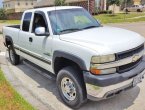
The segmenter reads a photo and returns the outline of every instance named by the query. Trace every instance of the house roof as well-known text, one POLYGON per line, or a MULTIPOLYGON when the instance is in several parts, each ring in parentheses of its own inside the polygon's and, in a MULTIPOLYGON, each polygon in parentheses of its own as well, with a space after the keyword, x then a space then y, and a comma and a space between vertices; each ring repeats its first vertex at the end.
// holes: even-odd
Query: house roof
MULTIPOLYGON (((53 6, 55 4, 55 0, 40 0, 42 1, 38 0, 40 1, 36 3, 38 4, 35 5, 35 7, 40 7, 53 6)), ((86 0, 66 0, 66 3, 72 3, 77 2, 88 1, 86 0)))

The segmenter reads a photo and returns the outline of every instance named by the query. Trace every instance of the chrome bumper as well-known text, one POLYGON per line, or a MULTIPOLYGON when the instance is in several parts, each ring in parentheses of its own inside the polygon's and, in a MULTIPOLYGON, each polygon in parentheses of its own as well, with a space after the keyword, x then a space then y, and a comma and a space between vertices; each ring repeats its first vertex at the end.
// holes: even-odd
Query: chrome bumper
MULTIPOLYGON (((134 87, 133 85, 133 81, 135 77, 132 78, 128 80, 124 81, 123 82, 108 86, 104 87, 102 87, 86 83, 86 88, 88 96, 88 99, 96 101, 105 99, 110 98, 124 91, 133 87, 134 87)), ((145 70, 138 75, 141 75, 143 79, 145 72, 145 70)))

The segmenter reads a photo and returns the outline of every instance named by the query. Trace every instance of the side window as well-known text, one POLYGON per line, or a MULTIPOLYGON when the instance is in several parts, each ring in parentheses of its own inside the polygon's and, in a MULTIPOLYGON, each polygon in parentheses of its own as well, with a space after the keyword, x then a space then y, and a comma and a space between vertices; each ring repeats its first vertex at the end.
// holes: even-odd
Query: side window
POLYGON ((29 13, 25 13, 23 21, 22 30, 28 32, 30 27, 30 23, 32 15, 32 13, 30 11, 29 13))
POLYGON ((35 13, 34 16, 33 24, 32 33, 34 33, 36 28, 41 27, 45 27, 46 31, 48 31, 47 25, 47 21, 45 21, 45 16, 41 15, 42 14, 35 13))

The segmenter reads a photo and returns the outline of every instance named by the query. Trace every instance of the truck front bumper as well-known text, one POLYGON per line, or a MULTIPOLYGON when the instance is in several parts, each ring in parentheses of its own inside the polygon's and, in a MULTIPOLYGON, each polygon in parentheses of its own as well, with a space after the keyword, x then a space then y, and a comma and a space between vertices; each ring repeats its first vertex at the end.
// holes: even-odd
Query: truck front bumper
POLYGON ((101 76, 94 75, 88 72, 84 72, 84 80, 86 84, 86 88, 88 96, 88 99, 97 101, 100 100, 106 99, 114 96, 122 92, 135 86, 139 83, 141 82, 144 77, 145 71, 145 57, 144 55, 143 59, 139 65, 133 69, 127 72, 121 73, 117 73, 106 75, 99 75, 101 76))

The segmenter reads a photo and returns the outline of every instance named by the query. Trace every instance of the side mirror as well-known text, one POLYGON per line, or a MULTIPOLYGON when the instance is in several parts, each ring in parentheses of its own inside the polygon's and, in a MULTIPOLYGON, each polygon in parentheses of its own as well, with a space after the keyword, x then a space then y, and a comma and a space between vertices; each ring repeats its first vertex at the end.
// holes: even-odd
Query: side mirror
POLYGON ((49 36, 50 34, 49 33, 45 31, 45 27, 39 27, 35 29, 35 35, 40 36, 49 36))

